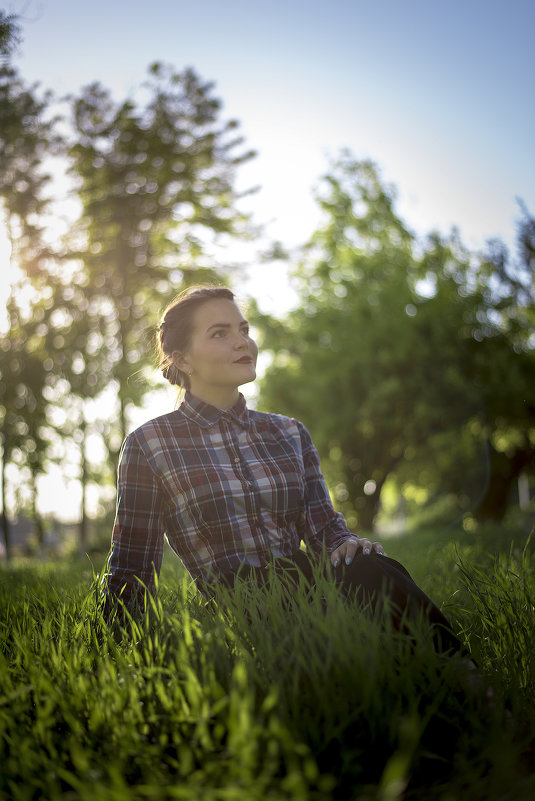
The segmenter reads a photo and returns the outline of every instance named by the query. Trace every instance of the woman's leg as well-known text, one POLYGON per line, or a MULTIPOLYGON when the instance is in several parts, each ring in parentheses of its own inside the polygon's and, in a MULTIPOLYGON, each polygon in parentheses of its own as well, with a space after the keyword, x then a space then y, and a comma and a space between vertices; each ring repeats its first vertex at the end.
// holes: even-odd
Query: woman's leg
POLYGON ((433 635, 437 650, 463 652, 463 646, 453 632, 450 623, 433 601, 419 588, 403 565, 391 558, 376 554, 365 555, 358 553, 350 565, 343 564, 331 569, 344 594, 349 598, 357 597, 359 601, 371 603, 372 608, 384 598, 391 608, 392 621, 396 629, 402 627, 404 619, 418 618, 424 615, 428 620, 433 630, 433 635))
MULTIPOLYGON (((358 553, 349 566, 343 563, 334 569, 328 562, 324 570, 329 578, 335 580, 344 595, 349 599, 355 598, 364 604, 370 604, 372 609, 384 599, 389 607, 393 625, 398 629, 402 628, 404 620, 418 619, 423 613, 432 627, 436 649, 440 652, 452 651, 468 655, 454 633, 448 620, 428 596, 420 589, 402 564, 388 557, 373 553, 369 555, 358 553)), ((291 559, 279 558, 273 564, 274 574, 290 585, 296 585, 303 581, 314 588, 314 558, 303 551, 299 551, 291 559)), ((268 584, 270 573, 268 568, 246 568, 239 573, 240 578, 254 577, 255 583, 268 584)))
MULTIPOLYGON (((402 564, 388 557, 376 554, 364 555, 360 552, 354 558, 350 565, 341 564, 335 569, 328 563, 324 571, 330 579, 334 579, 347 599, 355 599, 364 604, 370 604, 373 609, 384 599, 390 610, 393 625, 398 629, 402 628, 404 620, 418 619, 423 614, 428 620, 431 626, 437 651, 442 652, 452 651, 468 655, 461 643, 454 633, 448 620, 428 596, 420 589, 402 564)), ((314 585, 314 559, 300 550, 294 560, 297 570, 294 580, 300 575, 312 586, 314 585)), ((287 565, 284 573, 288 576, 287 565)))

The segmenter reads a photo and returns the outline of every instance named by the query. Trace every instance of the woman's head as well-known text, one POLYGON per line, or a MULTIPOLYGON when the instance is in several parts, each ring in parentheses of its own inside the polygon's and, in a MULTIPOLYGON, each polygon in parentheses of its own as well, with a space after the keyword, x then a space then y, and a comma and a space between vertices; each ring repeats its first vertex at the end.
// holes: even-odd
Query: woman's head
POLYGON ((188 289, 179 295, 165 310, 158 333, 158 346, 160 366, 164 375, 170 383, 191 391, 201 397, 225 397, 226 392, 254 379, 257 350, 256 345, 249 336, 247 321, 234 301, 234 295, 229 289, 222 287, 201 286, 188 289))

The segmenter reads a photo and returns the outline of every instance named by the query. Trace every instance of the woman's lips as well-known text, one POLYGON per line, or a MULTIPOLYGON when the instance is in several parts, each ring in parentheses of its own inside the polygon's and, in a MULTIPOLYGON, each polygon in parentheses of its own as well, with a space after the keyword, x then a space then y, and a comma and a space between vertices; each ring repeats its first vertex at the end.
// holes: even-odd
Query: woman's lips
POLYGON ((245 356, 240 359, 235 361, 235 363, 244 363, 242 364, 248 363, 252 363, 252 358, 248 356, 245 357, 245 356))

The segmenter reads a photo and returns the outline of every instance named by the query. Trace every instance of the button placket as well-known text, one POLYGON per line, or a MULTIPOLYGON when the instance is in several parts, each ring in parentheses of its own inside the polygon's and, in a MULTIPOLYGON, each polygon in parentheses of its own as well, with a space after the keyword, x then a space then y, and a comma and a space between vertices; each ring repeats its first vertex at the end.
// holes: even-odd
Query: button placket
MULTIPOLYGON (((262 515, 256 485, 246 458, 236 455, 231 457, 232 461, 236 467, 236 473, 249 492, 254 507, 251 521, 255 526, 265 547, 266 555, 268 559, 271 552, 270 544, 265 532, 262 520, 262 515)), ((234 435, 233 427, 228 419, 224 416, 221 421, 224 422, 230 442, 229 443, 234 454, 238 451, 240 447, 238 439, 234 435)))

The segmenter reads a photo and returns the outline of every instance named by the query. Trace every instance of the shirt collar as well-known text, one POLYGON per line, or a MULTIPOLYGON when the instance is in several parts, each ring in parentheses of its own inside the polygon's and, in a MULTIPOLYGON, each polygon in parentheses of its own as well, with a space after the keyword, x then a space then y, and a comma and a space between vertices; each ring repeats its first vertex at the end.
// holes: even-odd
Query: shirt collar
POLYGON ((230 409, 226 410, 215 407, 203 401, 186 391, 185 397, 179 408, 182 413, 190 420, 198 425, 202 428, 207 428, 218 422, 223 417, 230 418, 235 422, 245 428, 249 428, 249 413, 244 396, 240 393, 236 404, 230 409))

